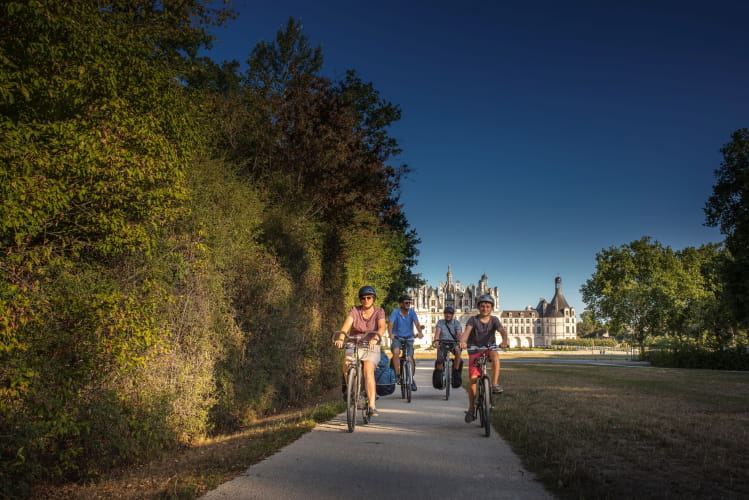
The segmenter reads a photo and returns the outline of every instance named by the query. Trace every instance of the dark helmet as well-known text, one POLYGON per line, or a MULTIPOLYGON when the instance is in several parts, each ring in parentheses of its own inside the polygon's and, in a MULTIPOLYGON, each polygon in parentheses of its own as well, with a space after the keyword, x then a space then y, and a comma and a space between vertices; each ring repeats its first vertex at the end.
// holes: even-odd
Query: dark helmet
POLYGON ((493 297, 488 294, 484 294, 478 297, 477 305, 481 304, 483 302, 490 303, 493 307, 495 303, 493 297))
POLYGON ((375 288, 371 286, 364 286, 359 289, 359 294, 358 292, 359 298, 360 298, 367 295, 371 295, 375 297, 376 298, 377 296, 375 288))
POLYGON ((450 313, 454 314, 455 312, 454 308, 451 306, 446 306, 443 312, 446 313, 450 313))
POLYGON ((399 303, 405 301, 412 301, 412 299, 409 295, 405 294, 399 297, 399 303))

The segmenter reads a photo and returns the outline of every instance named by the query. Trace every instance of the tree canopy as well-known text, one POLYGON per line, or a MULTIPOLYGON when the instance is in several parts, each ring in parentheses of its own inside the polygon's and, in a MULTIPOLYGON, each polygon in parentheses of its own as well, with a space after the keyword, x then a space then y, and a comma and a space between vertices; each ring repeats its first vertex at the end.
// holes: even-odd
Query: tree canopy
POLYGON ((233 12, 204 1, 33 1, 0 4, 0 450, 0 482, 11 487, 10 495, 27 496, 29 485, 56 476, 74 480, 90 478, 111 467, 148 458, 160 450, 220 430, 232 430, 262 414, 315 397, 338 382, 339 368, 329 361, 335 355, 329 341, 362 283, 396 294, 413 282, 418 240, 398 201, 400 182, 408 167, 393 163, 401 149, 388 130, 401 111, 351 71, 339 82, 322 77, 322 51, 302 33, 301 24, 291 18, 272 43, 260 42, 250 54, 248 71, 241 75, 237 61, 215 62, 198 54, 213 41, 206 28, 231 18, 233 12))
POLYGON ((720 168, 715 170, 716 182, 705 207, 706 225, 713 227, 717 226, 725 237, 725 244, 730 253, 722 268, 722 276, 725 284, 724 301, 727 310, 731 312, 738 321, 745 325, 749 324, 749 258, 749 129, 744 128, 734 132, 729 143, 725 144, 721 150, 723 158, 720 168))
POLYGON ((647 336, 658 336, 669 335, 698 337, 705 329, 705 320, 711 315, 706 313, 715 302, 714 277, 715 264, 722 255, 718 245, 706 245, 699 248, 688 247, 677 252, 646 236, 627 244, 603 250, 596 255, 596 269, 594 274, 581 288, 582 295, 594 319, 608 324, 615 329, 623 329, 631 334, 634 342, 643 347, 647 336))

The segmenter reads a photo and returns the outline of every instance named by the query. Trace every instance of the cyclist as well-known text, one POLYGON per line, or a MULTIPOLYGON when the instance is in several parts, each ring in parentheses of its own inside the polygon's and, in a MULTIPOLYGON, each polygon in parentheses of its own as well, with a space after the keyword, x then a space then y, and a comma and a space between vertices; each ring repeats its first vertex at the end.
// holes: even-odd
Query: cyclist
MULTIPOLYGON (((467 323, 460 340, 460 347, 465 349, 468 345, 475 346, 488 347, 492 370, 492 392, 498 394, 503 392, 503 388, 498 384, 499 380, 500 364, 496 343, 496 332, 501 333, 502 341, 499 347, 506 348, 508 344, 507 334, 499 319, 491 314, 494 306, 494 300, 491 295, 485 294, 478 297, 478 304, 479 314, 470 318, 467 323)), ((465 414, 465 420, 467 424, 474 420, 474 404, 476 393, 476 382, 481 373, 480 368, 474 365, 474 361, 485 349, 479 349, 469 352, 469 407, 465 414)))
MULTIPOLYGON (((375 288, 371 286, 362 286, 359 291, 359 297, 361 305, 352 307, 341 328, 338 337, 333 344, 339 349, 344 346, 344 335, 350 331, 352 335, 361 335, 369 331, 374 331, 378 333, 369 335, 368 342, 368 349, 360 349, 360 357, 363 361, 366 394, 369 401, 368 416, 377 416, 378 412, 375 406, 376 396, 376 383, 374 374, 375 368, 381 357, 381 350, 378 344, 385 332, 386 328, 385 313, 383 309, 374 305, 377 294, 375 288)), ((353 346, 347 346, 343 364, 343 373, 345 378, 349 360, 353 354, 353 346)))
MULTIPOLYGON (((400 384, 400 364, 398 361, 402 347, 404 349, 407 357, 412 366, 412 373, 415 373, 415 364, 413 359, 414 325, 418 330, 417 338, 423 338, 423 332, 424 326, 419 323, 418 318, 414 310, 410 309, 412 301, 411 297, 407 295, 402 295, 399 299, 399 309, 394 310, 390 315, 388 327, 388 332, 391 339, 391 350, 393 354, 393 366, 400 384)), ((414 380, 411 385, 411 391, 417 391, 417 387, 414 380)))
POLYGON ((454 352, 456 365, 453 368, 453 380, 457 380, 456 372, 458 375, 462 367, 461 350, 458 342, 463 332, 462 326, 460 322, 454 318, 455 311, 452 306, 446 306, 443 311, 444 315, 444 319, 439 320, 436 326, 433 346, 438 349, 437 356, 437 360, 435 364, 435 372, 433 375, 433 382, 441 380, 442 376, 441 371, 444 370, 444 363, 447 353, 444 349, 439 349, 440 345, 440 341, 455 342, 454 352))

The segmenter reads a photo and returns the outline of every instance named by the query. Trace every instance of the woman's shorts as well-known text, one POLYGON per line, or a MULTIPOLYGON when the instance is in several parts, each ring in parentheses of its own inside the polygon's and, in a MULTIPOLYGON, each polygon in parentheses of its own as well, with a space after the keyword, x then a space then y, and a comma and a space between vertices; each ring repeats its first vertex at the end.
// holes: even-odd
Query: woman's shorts
MULTIPOLYGON (((364 347, 360 345, 358 349, 359 358, 364 361, 370 361, 376 365, 380 362, 381 354, 381 349, 379 345, 375 346, 374 348, 364 347)), ((354 361, 353 360, 354 346, 351 344, 346 344, 345 349, 345 358, 347 365, 354 361)))

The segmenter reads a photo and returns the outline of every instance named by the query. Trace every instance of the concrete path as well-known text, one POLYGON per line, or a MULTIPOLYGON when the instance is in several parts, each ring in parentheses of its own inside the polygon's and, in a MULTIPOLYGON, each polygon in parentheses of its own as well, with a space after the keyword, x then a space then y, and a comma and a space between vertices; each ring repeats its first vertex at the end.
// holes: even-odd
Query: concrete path
POLYGON ((432 361, 422 360, 417 363, 416 380, 419 390, 414 393, 411 404, 401 399, 399 386, 394 394, 377 400, 379 415, 366 426, 359 419, 354 433, 347 432, 345 412, 317 427, 274 455, 251 467, 241 475, 205 495, 204 499, 304 499, 315 500, 349 498, 463 499, 467 498, 520 499, 549 499, 553 498, 522 466, 518 458, 494 431, 488 439, 476 423, 466 424, 463 419, 467 403, 467 393, 462 389, 452 390, 449 402, 444 400, 444 391, 433 390, 431 383, 432 361))

